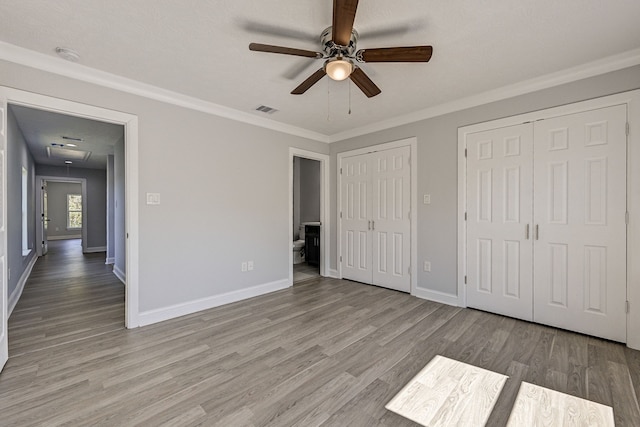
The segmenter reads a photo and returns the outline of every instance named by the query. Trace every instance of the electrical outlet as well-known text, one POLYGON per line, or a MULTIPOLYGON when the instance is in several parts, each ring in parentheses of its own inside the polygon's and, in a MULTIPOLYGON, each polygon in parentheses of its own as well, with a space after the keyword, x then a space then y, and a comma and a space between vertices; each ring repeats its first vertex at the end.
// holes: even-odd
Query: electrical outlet
POLYGON ((429 261, 425 261, 424 263, 423 270, 426 272, 430 272, 431 270, 431 263, 429 261))
POLYGON ((254 262, 252 261, 248 261, 247 266, 249 271, 252 271, 254 268, 254 262))
POLYGON ((241 266, 241 270, 242 272, 246 272, 248 268, 247 262, 242 262, 241 266))

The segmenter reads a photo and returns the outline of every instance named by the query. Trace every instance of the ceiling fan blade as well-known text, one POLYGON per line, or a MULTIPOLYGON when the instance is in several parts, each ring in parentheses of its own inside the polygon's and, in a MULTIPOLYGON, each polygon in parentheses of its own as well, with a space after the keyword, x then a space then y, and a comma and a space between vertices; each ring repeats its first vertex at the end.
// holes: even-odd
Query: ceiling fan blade
POLYGON ((389 48, 363 49, 356 52, 356 57, 367 63, 374 62, 428 62, 431 58, 433 50, 432 46, 415 46, 411 47, 397 47, 389 48))
POLYGON ((332 39, 337 44, 343 46, 347 46, 350 42, 358 1, 359 0, 334 0, 333 5, 332 39))
POLYGON ((306 57, 313 58, 323 58, 323 53, 299 49, 270 45, 255 43, 250 43, 249 48, 252 51, 258 51, 262 52, 283 54, 306 57))
POLYGON ((323 67, 318 70, 304 81, 297 87, 290 93, 292 94, 299 95, 304 93, 322 78, 326 74, 323 67))
POLYGON ((355 68, 350 77, 353 82, 359 87, 366 96, 370 98, 377 95, 381 93, 381 91, 362 70, 361 68, 355 68))

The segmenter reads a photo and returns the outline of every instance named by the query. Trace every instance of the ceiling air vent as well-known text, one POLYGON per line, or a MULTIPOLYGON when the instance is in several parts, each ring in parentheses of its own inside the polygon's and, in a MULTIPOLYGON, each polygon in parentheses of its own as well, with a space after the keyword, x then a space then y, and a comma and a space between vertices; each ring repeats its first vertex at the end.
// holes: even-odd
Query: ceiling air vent
POLYGON ((258 111, 268 114, 272 114, 278 111, 277 109, 263 105, 261 105, 255 109, 258 111))

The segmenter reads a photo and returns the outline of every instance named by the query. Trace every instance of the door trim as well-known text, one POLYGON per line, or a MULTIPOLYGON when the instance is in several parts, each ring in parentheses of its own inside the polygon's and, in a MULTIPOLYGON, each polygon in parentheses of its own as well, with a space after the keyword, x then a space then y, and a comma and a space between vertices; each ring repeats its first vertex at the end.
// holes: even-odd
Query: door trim
POLYGON ((319 161, 320 165, 320 244, 321 248, 320 261, 320 275, 324 277, 329 276, 330 244, 329 236, 330 224, 330 217, 329 194, 330 184, 329 180, 330 174, 330 159, 328 155, 318 153, 293 147, 289 147, 289 158, 288 202, 289 224, 288 243, 287 247, 288 253, 288 280, 289 286, 293 286, 293 253, 292 249, 293 237, 293 194, 294 174, 293 165, 294 157, 297 157, 319 161))
POLYGON ((466 230, 465 213, 467 206, 466 182, 467 178, 466 171, 467 165, 465 154, 467 134, 555 117, 623 104, 627 106, 627 119, 629 126, 627 141, 627 209, 629 213, 629 224, 627 228, 627 298, 630 308, 627 318, 627 347, 640 349, 640 265, 630 261, 640 256, 640 89, 626 92, 518 115, 462 127, 458 128, 458 263, 457 285, 458 293, 458 305, 466 307, 466 290, 464 280, 467 271, 466 258, 466 230))
POLYGON ((343 158, 380 151, 407 146, 410 147, 410 211, 411 215, 410 220, 410 294, 421 297, 422 293, 417 289, 417 240, 416 236, 417 232, 417 209, 418 205, 417 200, 417 137, 411 137, 403 139, 343 152, 337 154, 337 208, 336 212, 337 224, 337 254, 336 261, 338 278, 342 279, 342 264, 340 260, 342 248, 341 239, 342 233, 342 222, 339 217, 342 206, 341 174, 340 173, 343 158))
MULTIPOLYGON (((7 104, 19 105, 74 116, 123 125, 125 130, 125 199, 126 245, 126 270, 127 274, 125 286, 125 327, 132 328, 140 326, 139 319, 139 190, 138 119, 136 115, 34 93, 4 86, 0 86, 0 94, 6 98, 7 104)), ((6 180, 6 167, 4 171, 6 180)))
POLYGON ((42 210, 42 187, 43 181, 50 182, 72 183, 81 184, 82 202, 82 214, 83 222, 81 231, 82 237, 82 252, 85 253, 87 248, 87 224, 88 220, 87 211, 87 189, 86 178, 69 178, 54 176, 46 176, 36 175, 36 241, 37 239, 36 252, 38 257, 42 256, 42 229, 38 224, 42 210))

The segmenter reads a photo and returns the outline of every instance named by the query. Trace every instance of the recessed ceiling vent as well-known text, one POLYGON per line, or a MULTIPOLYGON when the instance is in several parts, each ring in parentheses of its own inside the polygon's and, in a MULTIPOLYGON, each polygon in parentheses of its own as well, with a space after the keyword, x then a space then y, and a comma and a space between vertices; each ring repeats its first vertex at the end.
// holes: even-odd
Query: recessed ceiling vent
POLYGON ((57 147, 47 147, 47 154, 49 158, 53 159, 66 160, 70 160, 82 162, 87 161, 91 154, 89 151, 75 150, 57 147))
POLYGON ((79 138, 67 136, 62 136, 60 137, 64 140, 72 141, 81 142, 84 140, 81 138, 79 138))
POLYGON ((263 105, 261 105, 255 109, 258 111, 268 114, 272 114, 278 111, 277 109, 263 105))

